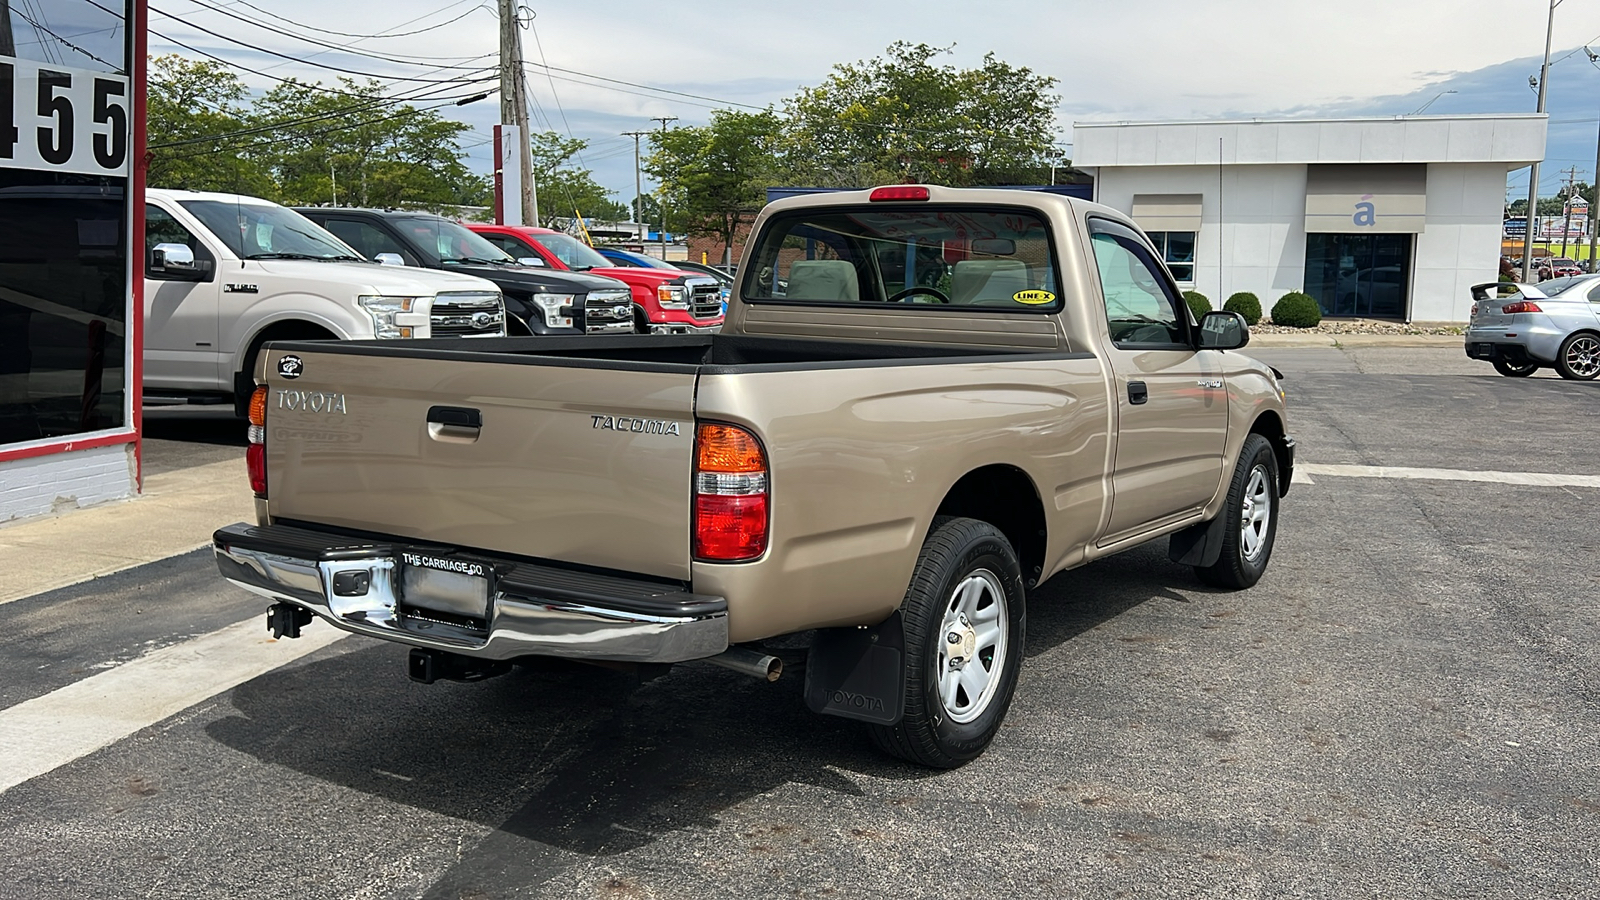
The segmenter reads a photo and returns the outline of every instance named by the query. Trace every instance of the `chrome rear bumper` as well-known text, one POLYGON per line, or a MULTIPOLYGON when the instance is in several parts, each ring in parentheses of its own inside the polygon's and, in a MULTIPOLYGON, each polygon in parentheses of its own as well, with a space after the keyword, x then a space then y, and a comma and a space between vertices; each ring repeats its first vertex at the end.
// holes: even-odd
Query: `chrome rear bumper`
POLYGON ((483 659, 502 660, 531 655, 636 662, 679 662, 717 655, 728 647, 727 604, 723 598, 698 595, 652 581, 577 572, 436 547, 362 540, 282 525, 260 526, 238 523, 214 533, 214 552, 223 577, 236 585, 270 599, 292 603, 349 632, 483 659), (484 571, 487 587, 474 616, 471 596, 443 592, 425 600, 406 596, 406 561, 421 556, 444 569, 430 568, 428 572, 484 571))

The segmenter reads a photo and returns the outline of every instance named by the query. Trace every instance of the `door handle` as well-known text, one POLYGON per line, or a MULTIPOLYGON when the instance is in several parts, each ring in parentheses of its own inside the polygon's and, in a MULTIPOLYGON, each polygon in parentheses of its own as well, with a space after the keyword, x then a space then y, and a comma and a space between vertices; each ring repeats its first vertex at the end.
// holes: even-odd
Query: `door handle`
POLYGON ((1134 405, 1138 405, 1146 403, 1148 399, 1148 390, 1146 384, 1141 381, 1129 381, 1127 387, 1129 402, 1134 405))
POLYGON ((427 412, 427 426, 430 437, 443 442, 470 443, 476 441, 481 432, 482 422, 481 411, 473 408, 438 406, 433 406, 427 412))

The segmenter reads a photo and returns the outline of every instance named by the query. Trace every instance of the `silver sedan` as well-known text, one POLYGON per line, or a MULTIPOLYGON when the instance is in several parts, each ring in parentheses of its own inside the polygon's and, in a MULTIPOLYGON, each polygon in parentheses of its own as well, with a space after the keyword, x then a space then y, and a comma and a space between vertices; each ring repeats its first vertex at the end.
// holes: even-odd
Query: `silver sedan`
POLYGON ((1525 377, 1544 367, 1554 368, 1564 379, 1591 380, 1600 375, 1600 274, 1553 278, 1537 285, 1490 283, 1472 286, 1474 303, 1465 337, 1465 350, 1468 357, 1490 361, 1498 373, 1510 377, 1525 377))

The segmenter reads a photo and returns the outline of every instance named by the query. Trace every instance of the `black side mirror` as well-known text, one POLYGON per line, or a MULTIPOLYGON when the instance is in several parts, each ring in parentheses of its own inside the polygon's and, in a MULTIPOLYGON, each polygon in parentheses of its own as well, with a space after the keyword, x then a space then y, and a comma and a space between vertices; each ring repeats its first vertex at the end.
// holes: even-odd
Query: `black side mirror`
POLYGON ((1201 334, 1200 349, 1230 350, 1242 348, 1248 344, 1249 338, 1248 324, 1240 314, 1229 311, 1214 310, 1205 314, 1200 323, 1201 334))

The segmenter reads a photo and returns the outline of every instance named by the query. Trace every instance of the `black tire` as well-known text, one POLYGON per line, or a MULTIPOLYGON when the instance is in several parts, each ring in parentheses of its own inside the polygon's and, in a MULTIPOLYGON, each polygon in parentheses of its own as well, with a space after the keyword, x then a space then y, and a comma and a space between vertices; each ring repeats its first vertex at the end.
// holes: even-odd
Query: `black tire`
POLYGON ((1515 378, 1528 377, 1538 370, 1539 366, 1537 363, 1515 363, 1502 359, 1494 359, 1492 363, 1496 371, 1503 376, 1515 378))
POLYGON ((1555 367, 1562 378, 1571 380, 1588 381, 1600 376, 1600 337, 1590 332, 1579 332, 1568 336, 1562 343, 1557 355, 1555 367))
POLYGON ((903 718, 894 726, 868 725, 874 743, 883 751, 905 760, 934 768, 952 769, 980 755, 999 731, 1016 686, 1024 648, 1025 626, 1025 592, 1016 555, 1007 538, 991 524, 973 519, 937 517, 919 555, 901 610, 905 640, 903 718), (968 665, 984 666, 978 674, 988 684, 978 698, 966 697, 968 709, 950 713, 937 687, 942 653, 946 648, 945 618, 960 604, 956 588, 974 579, 982 582, 980 592, 989 602, 981 608, 1004 607, 993 613, 1004 637, 991 647, 986 666, 983 644, 974 639, 968 665))
POLYGON ((1259 434, 1251 433, 1246 437, 1231 479, 1226 501, 1220 515, 1226 524, 1221 552, 1215 564, 1195 567, 1198 577, 1209 585, 1229 589, 1245 589, 1257 583, 1265 570, 1272 552, 1279 515, 1279 476, 1277 460, 1269 441, 1259 434), (1255 545, 1250 547, 1244 538, 1246 505, 1258 508, 1264 496, 1267 507, 1255 545))

